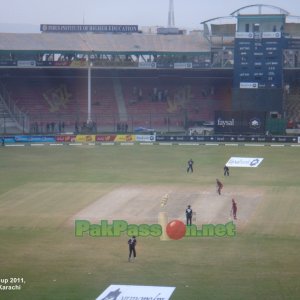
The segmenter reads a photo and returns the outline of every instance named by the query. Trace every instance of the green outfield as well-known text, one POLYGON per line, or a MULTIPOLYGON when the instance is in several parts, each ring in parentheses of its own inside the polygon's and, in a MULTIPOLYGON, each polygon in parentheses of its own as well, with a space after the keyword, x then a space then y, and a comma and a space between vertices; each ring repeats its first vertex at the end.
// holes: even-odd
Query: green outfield
MULTIPOLYGON (((151 145, 115 146, 64 146, 60 147, 49 146, 35 147, 0 147, 0 284, 4 286, 4 280, 13 278, 22 289, 17 291, 0 290, 0 299, 68 299, 73 300, 94 299, 111 284, 155 285, 176 287, 172 300, 224 299, 300 299, 300 167, 300 147, 292 147, 168 146, 151 145), (146 211, 155 214, 160 203, 157 197, 151 198, 151 190, 166 189, 175 196, 181 190, 215 193, 215 178, 223 180, 226 201, 233 195, 238 195, 236 199, 239 205, 238 214, 247 204, 246 219, 238 220, 236 237, 226 238, 184 238, 180 240, 164 241, 154 237, 138 238, 138 260, 132 264, 127 261, 128 250, 126 234, 118 238, 90 237, 74 237, 74 221, 79 212, 98 203, 97 209, 93 211, 93 216, 112 212, 111 220, 120 216, 115 214, 120 199, 107 199, 107 195, 119 195, 115 191, 123 191, 127 188, 137 187, 149 192, 144 198, 139 194, 133 196, 125 210, 118 212, 122 217, 127 213, 129 219, 139 218, 146 211), (223 177, 223 166, 231 156, 265 158, 258 168, 231 168, 229 177, 223 177), (186 163, 191 158, 195 161, 193 174, 186 174, 186 163), (101 207, 101 199, 105 199, 105 206, 101 207), (254 199, 259 194, 259 201, 254 199)), ((172 209, 172 200, 168 204, 173 213, 184 214, 186 198, 181 205, 176 204, 172 209)), ((213 205, 215 194, 209 197, 207 205, 213 205)))

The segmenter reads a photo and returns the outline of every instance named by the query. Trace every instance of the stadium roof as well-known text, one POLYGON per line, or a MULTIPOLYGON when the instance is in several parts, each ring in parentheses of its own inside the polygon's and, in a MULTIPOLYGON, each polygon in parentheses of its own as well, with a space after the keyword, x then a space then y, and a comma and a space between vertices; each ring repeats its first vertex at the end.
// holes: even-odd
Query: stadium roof
POLYGON ((210 51, 210 47, 209 43, 201 33, 184 35, 156 35, 133 33, 135 34, 104 34, 82 33, 34 33, 30 34, 18 33, 0 33, 0 51, 20 51, 67 52, 65 51, 79 52, 128 53, 179 53, 205 53, 210 51))

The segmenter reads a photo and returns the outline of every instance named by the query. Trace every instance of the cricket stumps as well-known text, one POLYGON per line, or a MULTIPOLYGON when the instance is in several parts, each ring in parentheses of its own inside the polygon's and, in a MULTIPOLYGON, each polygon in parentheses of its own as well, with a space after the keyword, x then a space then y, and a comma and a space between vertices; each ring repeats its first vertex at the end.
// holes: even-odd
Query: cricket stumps
POLYGON ((158 219, 158 224, 161 225, 162 229, 162 233, 160 237, 161 242, 162 241, 166 241, 170 240, 166 232, 166 228, 168 223, 168 217, 167 212, 159 212, 158 219))

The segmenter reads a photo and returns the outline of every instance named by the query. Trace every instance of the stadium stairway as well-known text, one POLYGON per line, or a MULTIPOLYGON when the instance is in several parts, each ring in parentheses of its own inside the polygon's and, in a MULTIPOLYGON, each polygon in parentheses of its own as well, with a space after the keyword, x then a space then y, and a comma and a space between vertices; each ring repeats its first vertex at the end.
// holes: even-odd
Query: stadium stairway
POLYGON ((28 132, 29 127, 28 126, 28 120, 26 115, 21 112, 11 98, 5 87, 1 83, 0 104, 0 133, 28 132))
POLYGON ((118 110, 119 114, 119 118, 120 122, 127 122, 128 120, 128 116, 125 102, 124 98, 121 84, 119 79, 117 78, 113 78, 113 84, 114 88, 115 98, 117 102, 118 110))
POLYGON ((22 132, 27 130, 21 126, 11 115, 9 111, 9 110, 6 109, 5 105, 1 99, 0 97, 0 134, 7 133, 9 133, 22 132))

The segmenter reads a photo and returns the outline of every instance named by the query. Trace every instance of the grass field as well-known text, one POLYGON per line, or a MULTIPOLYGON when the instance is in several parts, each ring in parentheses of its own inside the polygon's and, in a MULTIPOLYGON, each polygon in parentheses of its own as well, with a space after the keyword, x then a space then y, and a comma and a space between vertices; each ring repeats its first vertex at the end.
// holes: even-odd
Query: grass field
MULTIPOLYGON (((300 170, 299 166, 300 148, 287 147, 163 146, 124 146, 116 146, 10 147, 0 147, 0 279, 3 286, 3 279, 23 278, 22 289, 15 291, 0 291, 0 299, 94 299, 111 284, 157 285, 177 287, 171 300, 223 299, 300 299, 300 170), (226 201, 232 196, 237 195, 238 208, 242 213, 244 204, 250 212, 246 220, 237 220, 237 235, 233 238, 186 238, 176 241, 162 241, 158 238, 150 237, 138 238, 138 260, 134 263, 127 263, 128 248, 127 243, 128 236, 109 238, 75 237, 73 220, 81 211, 98 203, 99 217, 111 212, 110 219, 118 218, 116 207, 121 199, 112 199, 101 207, 101 201, 108 195, 116 195, 115 191, 136 187, 149 191, 148 197, 137 194, 132 201, 122 202, 122 215, 127 214, 131 220, 149 210, 154 215, 160 200, 156 195, 152 200, 151 193, 167 190, 175 197, 181 190, 204 191, 215 192, 215 178, 220 178, 224 183, 224 194, 219 199, 226 201), (231 168, 229 177, 223 178, 223 166, 231 156, 264 157, 263 163, 257 168, 231 168), (191 157, 195 161, 193 174, 186 174, 186 163, 191 157), (255 194, 260 194, 260 201, 254 205, 255 194)), ((178 217, 183 216, 187 201, 195 198, 186 198, 172 207, 172 201, 168 204, 173 213, 178 212, 178 217)), ((213 205, 214 195, 207 198, 207 205, 213 205)), ((192 207, 197 205, 196 199, 192 207)))

